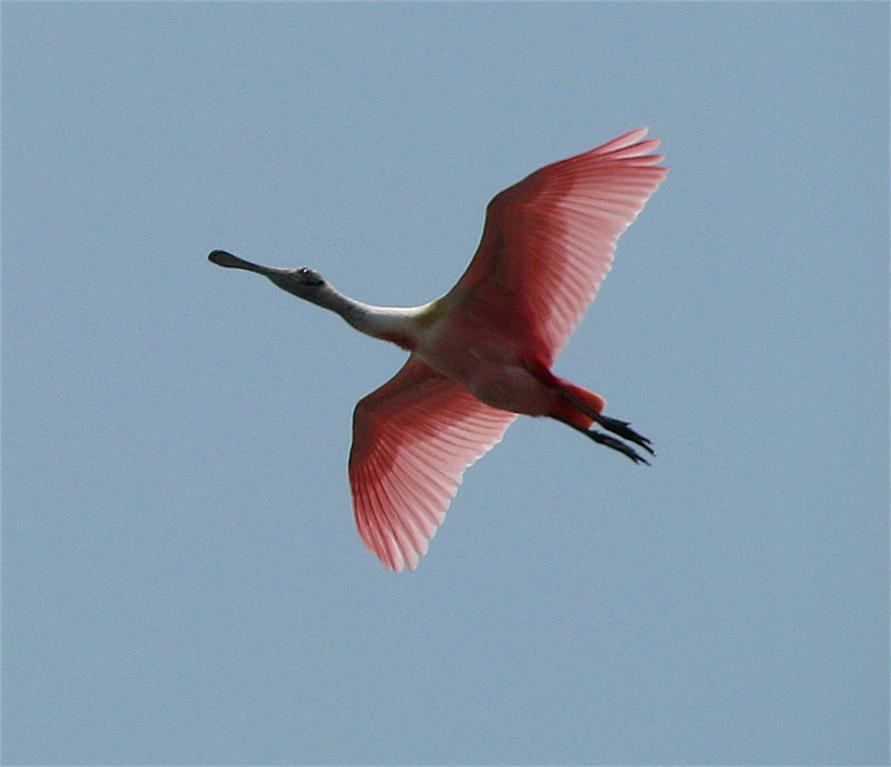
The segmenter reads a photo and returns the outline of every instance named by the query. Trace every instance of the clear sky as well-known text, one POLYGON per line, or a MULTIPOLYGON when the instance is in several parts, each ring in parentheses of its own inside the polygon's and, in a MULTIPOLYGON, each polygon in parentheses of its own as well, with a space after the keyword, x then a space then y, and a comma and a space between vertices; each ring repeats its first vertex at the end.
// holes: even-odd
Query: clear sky
POLYGON ((2 9, 3 439, 3 756, 6 763, 594 763, 879 764, 888 760, 888 4, 4 4, 2 9), (658 446, 652 468, 639 467, 552 421, 521 419, 472 470, 417 573, 393 575, 365 550, 354 528, 346 472, 352 406, 396 371, 405 353, 357 334, 337 319, 251 275, 220 270, 205 261, 213 247, 281 266, 312 265, 346 293, 379 304, 419 304, 448 290, 474 252, 489 197, 534 169, 642 125, 661 138, 670 176, 620 243, 614 268, 555 371, 606 396, 610 414, 630 420, 658 446))

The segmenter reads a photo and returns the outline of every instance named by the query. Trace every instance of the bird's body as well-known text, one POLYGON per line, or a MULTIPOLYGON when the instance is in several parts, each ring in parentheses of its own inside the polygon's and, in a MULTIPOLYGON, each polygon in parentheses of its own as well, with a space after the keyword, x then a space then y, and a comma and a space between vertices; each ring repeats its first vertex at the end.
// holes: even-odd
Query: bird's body
POLYGON ((498 441, 517 414, 552 417, 639 462, 647 462, 618 436, 652 453, 650 444, 626 423, 602 415, 605 399, 554 375, 550 368, 610 268, 615 242, 668 172, 657 164, 662 157, 647 153, 658 147, 658 140, 644 140, 646 129, 630 132, 596 149, 543 168, 495 197, 489 205, 481 244, 464 275, 446 295, 423 306, 408 308, 376 307, 346 298, 311 269, 276 269, 252 264, 222 251, 214 251, 209 258, 219 265, 262 273, 284 290, 336 312, 359 331, 410 350, 409 360, 391 380, 361 400, 355 409, 349 471, 358 528, 364 541, 390 569, 414 568, 442 520, 466 468, 498 441), (589 428, 595 423, 617 437, 589 428))

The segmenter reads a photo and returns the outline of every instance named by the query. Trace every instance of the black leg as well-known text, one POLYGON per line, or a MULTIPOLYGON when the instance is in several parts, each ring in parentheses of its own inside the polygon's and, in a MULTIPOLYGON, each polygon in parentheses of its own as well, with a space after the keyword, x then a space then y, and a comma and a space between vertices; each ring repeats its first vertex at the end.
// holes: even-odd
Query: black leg
POLYGON ((651 454, 655 455, 650 440, 630 428, 630 423, 602 415, 595 410, 586 406, 561 389, 560 394, 573 405, 591 418, 604 429, 632 442, 643 448, 651 454))

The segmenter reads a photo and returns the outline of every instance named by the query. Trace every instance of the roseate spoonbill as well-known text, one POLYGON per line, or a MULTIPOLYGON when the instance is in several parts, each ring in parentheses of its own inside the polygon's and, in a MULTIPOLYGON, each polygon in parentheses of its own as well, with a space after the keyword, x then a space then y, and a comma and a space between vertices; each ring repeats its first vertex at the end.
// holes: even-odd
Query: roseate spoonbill
POLYGON ((624 422, 604 415, 605 398, 553 375, 550 368, 610 269, 616 242, 667 174, 654 151, 660 143, 643 128, 626 133, 597 148, 544 167, 495 196, 488 206, 481 242, 466 272, 449 292, 432 302, 412 308, 378 307, 359 302, 342 294, 311 268, 285 269, 257 265, 216 249, 208 257, 216 265, 260 273, 287 292, 335 312, 362 333, 397 344, 412 353, 402 368, 386 383, 362 399, 355 408, 349 474, 357 526, 363 541, 389 569, 415 568, 442 520, 467 468, 498 442, 517 414, 552 417, 636 462, 648 463, 626 440, 652 455, 651 443, 624 422), (615 436, 591 428, 595 424, 615 436))

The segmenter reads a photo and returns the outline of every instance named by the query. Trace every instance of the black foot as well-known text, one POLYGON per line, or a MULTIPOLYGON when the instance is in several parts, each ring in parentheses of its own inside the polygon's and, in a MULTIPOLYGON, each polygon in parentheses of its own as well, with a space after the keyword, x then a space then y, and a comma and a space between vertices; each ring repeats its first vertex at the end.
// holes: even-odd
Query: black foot
POLYGON ((631 429, 629 423, 623 421, 598 414, 595 420, 602 428, 634 443, 646 450, 652 455, 656 455, 651 446, 651 441, 631 429))
POLYGON ((651 454, 656 455, 649 440, 630 428, 630 423, 602 415, 592 408, 587 406, 562 389, 558 391, 561 396, 591 418, 604 429, 632 442, 643 448, 651 454))
POLYGON ((587 431, 579 429, 583 433, 595 442, 606 446, 624 454, 635 463, 642 463, 646 465, 650 465, 646 459, 637 453, 634 449, 617 439, 606 434, 592 430, 587 431))

